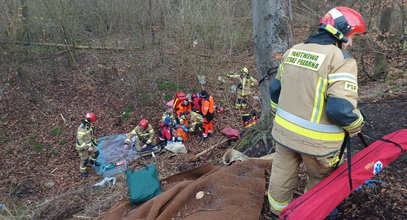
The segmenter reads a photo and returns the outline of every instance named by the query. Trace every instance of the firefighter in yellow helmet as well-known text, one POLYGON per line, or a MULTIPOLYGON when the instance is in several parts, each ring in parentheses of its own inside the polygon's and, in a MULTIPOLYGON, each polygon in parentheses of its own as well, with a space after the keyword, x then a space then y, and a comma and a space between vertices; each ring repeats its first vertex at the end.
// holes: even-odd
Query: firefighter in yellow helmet
POLYGON ((299 164, 303 162, 305 167, 308 181, 305 190, 309 190, 332 172, 336 164, 340 163, 338 155, 344 139, 358 133, 363 125, 363 118, 361 113, 357 108, 358 89, 356 61, 346 52, 346 48, 352 46, 352 38, 354 34, 366 32, 366 26, 362 17, 357 11, 346 7, 337 7, 332 9, 321 19, 318 33, 309 37, 305 42, 295 45, 284 54, 277 74, 270 84, 271 105, 275 112, 272 135, 276 142, 276 152, 273 163, 268 191, 268 198, 272 212, 279 214, 290 202, 293 197, 293 193, 297 186, 299 164))
POLYGON ((99 152, 96 147, 97 143, 93 136, 93 124, 97 119, 95 113, 87 113, 84 119, 81 120, 81 125, 77 128, 76 149, 79 153, 80 161, 80 171, 81 177, 87 177, 86 169, 88 164, 93 164, 97 166, 101 166, 96 160, 99 154, 99 152))
POLYGON ((249 74, 248 68, 245 67, 241 69, 240 74, 227 74, 227 77, 232 78, 236 78, 239 80, 237 96, 235 107, 239 109, 240 108, 244 108, 246 107, 248 103, 247 99, 252 93, 252 87, 257 86, 258 84, 257 80, 249 74))
POLYGON ((136 150, 138 151, 142 151, 143 149, 147 149, 147 147, 156 145, 156 141, 154 137, 154 130, 153 128, 147 119, 141 119, 137 126, 129 133, 128 132, 127 137, 125 140, 125 148, 127 149, 132 140, 132 139, 135 135, 137 137, 136 146, 136 150))

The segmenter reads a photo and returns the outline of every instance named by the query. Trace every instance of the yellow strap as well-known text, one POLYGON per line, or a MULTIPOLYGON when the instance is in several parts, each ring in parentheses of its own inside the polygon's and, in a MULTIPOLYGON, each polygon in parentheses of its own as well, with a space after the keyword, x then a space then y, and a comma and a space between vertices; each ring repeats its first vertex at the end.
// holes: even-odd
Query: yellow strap
POLYGON ((324 141, 341 141, 343 140, 345 136, 344 132, 336 133, 326 133, 310 130, 297 125, 290 122, 284 119, 277 115, 275 117, 275 122, 280 125, 289 130, 297 134, 314 139, 324 141))

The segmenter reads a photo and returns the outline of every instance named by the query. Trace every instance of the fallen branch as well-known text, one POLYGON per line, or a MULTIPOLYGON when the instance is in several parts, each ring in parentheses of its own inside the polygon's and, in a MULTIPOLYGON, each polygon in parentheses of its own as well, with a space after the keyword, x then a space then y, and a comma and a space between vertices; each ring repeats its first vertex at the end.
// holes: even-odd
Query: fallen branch
POLYGON ((194 154, 195 159, 197 159, 201 156, 205 154, 213 149, 218 146, 227 142, 230 139, 225 139, 220 142, 214 145, 213 145, 199 153, 195 155, 194 154))
POLYGON ((60 115, 64 123, 65 124, 66 124, 66 120, 62 114, 61 112, 60 115))
MULTIPOLYGON (((0 43, 5 44, 11 44, 24 45, 41 46, 45 46, 61 48, 67 48, 67 44, 51 43, 31 42, 18 41, 14 41, 0 40, 0 43)), ((73 46, 74 49, 78 49, 97 50, 103 50, 122 51, 132 51, 140 48, 135 47, 133 48, 113 47, 101 47, 97 46, 79 45, 69 45, 70 47, 73 46)))

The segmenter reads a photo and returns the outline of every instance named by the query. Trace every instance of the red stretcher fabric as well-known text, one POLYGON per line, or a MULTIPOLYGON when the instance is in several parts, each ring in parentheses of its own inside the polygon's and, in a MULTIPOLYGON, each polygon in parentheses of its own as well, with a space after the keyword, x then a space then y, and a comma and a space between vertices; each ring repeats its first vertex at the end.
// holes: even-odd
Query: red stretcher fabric
MULTIPOLYGON (((352 191, 350 188, 348 174, 348 164, 344 163, 328 177, 301 196, 291 202, 281 213, 280 218, 289 220, 294 219, 311 219, 315 220, 319 219, 323 219, 345 199, 352 191)), ((351 169, 353 189, 355 189, 363 184, 365 181, 370 179, 378 173, 385 167, 400 156, 403 152, 407 150, 407 129, 402 129, 389 134, 383 137, 383 138, 399 144, 399 146, 393 143, 386 142, 381 140, 376 141, 353 156, 351 160, 351 169)))

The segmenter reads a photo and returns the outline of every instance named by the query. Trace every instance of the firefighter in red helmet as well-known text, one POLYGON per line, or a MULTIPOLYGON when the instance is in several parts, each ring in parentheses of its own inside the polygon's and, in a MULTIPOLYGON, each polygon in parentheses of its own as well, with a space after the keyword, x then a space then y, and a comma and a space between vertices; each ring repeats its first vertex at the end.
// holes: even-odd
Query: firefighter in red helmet
POLYGON ((270 85, 271 105, 275 115, 272 132, 272 136, 276 142, 276 152, 273 163, 268 191, 268 198, 272 212, 279 214, 290 202, 293 197, 293 193, 297 186, 297 175, 299 166, 302 161, 306 169, 308 180, 306 191, 318 183, 332 172, 336 164, 341 163, 338 155, 344 139, 358 133, 363 125, 363 117, 357 107, 358 89, 356 60, 347 53, 346 48, 352 46, 352 39, 355 34, 363 34, 367 31, 365 23, 359 12, 347 7, 337 7, 330 10, 320 21, 318 33, 309 37, 305 42, 293 46, 284 55, 276 76, 272 81, 270 85))
POLYGON ((138 151, 142 151, 142 150, 147 148, 147 147, 156 145, 156 141, 154 137, 154 130, 152 126, 147 119, 141 119, 138 124, 131 132, 127 134, 127 138, 125 140, 125 148, 129 148, 128 147, 131 142, 135 142, 136 150, 138 151), (136 137, 137 141, 132 141, 133 137, 136 137))
POLYGON ((87 113, 81 121, 81 125, 77 128, 76 149, 79 153, 80 161, 80 171, 81 177, 86 177, 87 175, 86 169, 88 164, 93 164, 97 166, 101 166, 96 160, 99 154, 99 152, 96 147, 96 140, 93 136, 93 124, 97 118, 94 113, 87 113))

